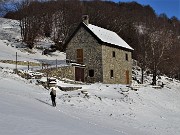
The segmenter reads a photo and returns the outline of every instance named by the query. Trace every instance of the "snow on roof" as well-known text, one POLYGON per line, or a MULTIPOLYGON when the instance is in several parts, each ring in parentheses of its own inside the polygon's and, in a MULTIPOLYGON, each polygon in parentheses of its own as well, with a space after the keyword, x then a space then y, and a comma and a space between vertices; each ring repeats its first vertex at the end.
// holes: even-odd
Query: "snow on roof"
POLYGON ((87 25, 84 23, 87 27, 88 28, 102 41, 106 43, 108 43, 118 46, 132 50, 134 49, 132 48, 120 37, 114 32, 100 27, 90 24, 87 25))

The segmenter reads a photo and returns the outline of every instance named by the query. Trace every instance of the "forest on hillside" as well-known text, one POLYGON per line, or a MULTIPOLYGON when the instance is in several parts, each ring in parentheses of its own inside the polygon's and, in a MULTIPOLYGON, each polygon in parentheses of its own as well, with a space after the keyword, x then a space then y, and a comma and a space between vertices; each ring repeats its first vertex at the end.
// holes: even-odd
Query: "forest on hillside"
MULTIPOLYGON (((116 3, 109 1, 94 0, 92 1, 70 0, 51 0, 44 2, 26 0, 20 3, 16 3, 16 11, 9 12, 4 16, 7 18, 19 20, 20 24, 21 30, 22 41, 26 43, 29 48, 33 48, 37 39, 40 37, 47 37, 54 41, 56 48, 61 51, 65 51, 65 43, 68 38, 73 32, 78 25, 82 20, 82 15, 88 15, 90 19, 90 23, 97 26, 102 27, 115 32, 130 45, 134 49, 133 54, 133 59, 137 60, 139 65, 142 70, 142 77, 145 71, 150 70, 153 74, 153 84, 157 83, 156 82, 156 78, 159 74, 163 74, 180 79, 180 21, 176 17, 168 18, 166 14, 157 15, 153 9, 148 5, 141 5, 135 2, 130 2, 126 3, 122 2, 116 3)), ((143 76, 142 78, 142 84, 143 82, 143 76)))

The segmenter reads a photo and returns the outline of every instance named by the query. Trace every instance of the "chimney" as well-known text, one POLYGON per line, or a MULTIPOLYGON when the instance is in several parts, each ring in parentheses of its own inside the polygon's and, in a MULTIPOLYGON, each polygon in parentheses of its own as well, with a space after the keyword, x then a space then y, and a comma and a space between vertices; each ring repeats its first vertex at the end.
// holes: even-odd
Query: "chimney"
POLYGON ((83 15, 82 17, 82 21, 87 25, 89 24, 89 16, 87 15, 83 15))

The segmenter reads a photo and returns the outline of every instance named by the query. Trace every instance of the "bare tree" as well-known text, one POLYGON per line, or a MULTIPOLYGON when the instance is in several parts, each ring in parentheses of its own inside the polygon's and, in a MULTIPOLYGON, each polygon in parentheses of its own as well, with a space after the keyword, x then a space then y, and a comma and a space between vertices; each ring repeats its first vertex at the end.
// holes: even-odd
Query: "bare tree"
POLYGON ((20 23, 21 33, 22 41, 27 44, 27 45, 29 48, 33 48, 35 40, 38 35, 41 28, 42 23, 41 22, 41 14, 38 12, 40 8, 40 6, 38 2, 31 2, 30 0, 26 0, 21 3, 21 7, 18 11, 18 16, 20 23))
POLYGON ((70 29, 67 24, 66 21, 67 21, 65 17, 66 15, 67 14, 63 11, 57 11, 57 12, 53 14, 53 20, 52 35, 53 41, 54 41, 58 49, 62 50, 63 48, 63 44, 65 40, 66 39, 69 32, 69 28, 70 29))
POLYGON ((168 60, 169 58, 168 59, 169 50, 171 49, 173 41, 172 40, 172 32, 166 29, 157 29, 151 33, 150 34, 150 38, 151 42, 150 47, 150 53, 149 57, 151 62, 150 68, 151 67, 153 73, 153 77, 152 84, 155 85, 156 85, 157 78, 156 78, 159 72, 160 72, 159 70, 160 64, 164 63, 163 62, 168 60))
POLYGON ((149 68, 150 64, 149 54, 150 46, 150 39, 148 33, 145 32, 145 29, 143 33, 139 33, 138 40, 139 38, 138 42, 139 41, 137 50, 136 51, 138 52, 137 57, 138 64, 141 68, 141 82, 143 85, 144 81, 144 72, 149 68))

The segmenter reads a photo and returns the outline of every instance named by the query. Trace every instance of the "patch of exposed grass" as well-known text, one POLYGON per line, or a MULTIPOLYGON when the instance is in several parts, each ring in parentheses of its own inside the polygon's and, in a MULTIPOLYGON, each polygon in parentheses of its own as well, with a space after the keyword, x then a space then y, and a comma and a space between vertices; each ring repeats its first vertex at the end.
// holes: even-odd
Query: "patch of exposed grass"
POLYGON ((30 54, 34 54, 36 53, 31 50, 32 49, 25 48, 24 51, 30 53, 30 54))
MULTIPOLYGON (((26 61, 17 61, 17 65, 22 65, 27 66, 29 63, 29 66, 41 66, 41 63, 30 62, 26 61)), ((12 64, 16 64, 16 61, 10 60, 0 60, 0 62, 5 63, 12 64)))

